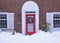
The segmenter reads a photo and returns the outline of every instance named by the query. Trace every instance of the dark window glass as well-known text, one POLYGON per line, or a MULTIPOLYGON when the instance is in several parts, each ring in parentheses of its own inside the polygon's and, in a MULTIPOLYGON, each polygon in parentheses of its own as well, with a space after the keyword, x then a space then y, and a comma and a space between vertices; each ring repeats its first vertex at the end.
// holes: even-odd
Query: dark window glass
POLYGON ((35 13, 35 11, 27 11, 24 13, 35 13))
POLYGON ((0 14, 0 19, 7 19, 7 15, 5 14, 0 14))
POLYGON ((28 19, 28 23, 30 23, 30 25, 33 21, 33 17, 29 17, 28 19))
POLYGON ((5 14, 0 14, 0 28, 7 28, 7 15, 5 14))
POLYGON ((60 19, 60 14, 54 14, 53 17, 55 19, 60 19))
POLYGON ((53 17, 53 24, 54 28, 60 28, 60 14, 54 14, 53 17))
POLYGON ((60 20, 53 20, 54 29, 55 28, 60 28, 60 20))

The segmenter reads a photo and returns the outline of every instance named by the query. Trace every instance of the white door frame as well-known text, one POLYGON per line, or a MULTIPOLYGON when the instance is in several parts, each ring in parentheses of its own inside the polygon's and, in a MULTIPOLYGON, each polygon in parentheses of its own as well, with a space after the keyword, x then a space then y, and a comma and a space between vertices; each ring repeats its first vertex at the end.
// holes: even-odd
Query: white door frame
MULTIPOLYGON (((27 1, 27 3, 26 1, 22 7, 22 34, 26 34, 26 18, 25 14, 26 16, 26 11, 34 11, 35 13, 36 18, 35 16, 36 21, 35 26, 36 24, 36 32, 40 31, 39 30, 39 9, 37 4, 33 1, 27 1)), ((28 14, 30 14, 29 12, 28 14)))

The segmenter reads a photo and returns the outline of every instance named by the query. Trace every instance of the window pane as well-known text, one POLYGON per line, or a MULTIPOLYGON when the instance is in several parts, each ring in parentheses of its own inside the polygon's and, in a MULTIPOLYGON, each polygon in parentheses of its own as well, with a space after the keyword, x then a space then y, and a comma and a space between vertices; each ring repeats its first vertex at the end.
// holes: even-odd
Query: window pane
POLYGON ((0 20, 0 28, 7 28, 7 20, 0 20))
POLYGON ((55 28, 60 28, 60 20, 55 20, 53 21, 54 27, 55 28))
POLYGON ((54 14, 53 17, 53 22, 54 28, 60 28, 60 14, 54 14))
POLYGON ((7 15, 5 14, 0 14, 0 19, 7 19, 7 15))
POLYGON ((33 32, 33 16, 29 16, 28 19, 28 32, 33 32))
POLYGON ((0 28, 7 28, 7 14, 0 14, 0 28))
POLYGON ((29 17, 28 19, 28 23, 31 23, 29 24, 33 23, 33 17, 29 17))
POLYGON ((53 17, 55 19, 60 19, 60 14, 54 14, 53 17))

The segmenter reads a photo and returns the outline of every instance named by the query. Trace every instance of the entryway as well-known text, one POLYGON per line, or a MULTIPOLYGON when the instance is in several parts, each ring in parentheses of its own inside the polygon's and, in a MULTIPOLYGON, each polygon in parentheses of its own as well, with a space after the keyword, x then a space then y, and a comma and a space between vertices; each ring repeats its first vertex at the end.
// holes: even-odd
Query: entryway
POLYGON ((28 1, 25 3, 24 4, 22 7, 22 34, 33 34, 38 32, 39 30, 39 9, 37 4, 33 1, 28 1))

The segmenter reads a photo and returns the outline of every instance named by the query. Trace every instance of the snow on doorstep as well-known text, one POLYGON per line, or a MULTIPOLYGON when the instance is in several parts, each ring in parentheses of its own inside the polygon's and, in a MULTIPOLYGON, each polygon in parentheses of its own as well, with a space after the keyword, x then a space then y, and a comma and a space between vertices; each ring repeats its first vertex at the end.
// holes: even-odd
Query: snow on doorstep
POLYGON ((12 33, 5 32, 1 32, 0 35, 0 43, 60 43, 60 31, 50 33, 48 32, 39 31, 41 32, 28 36, 30 35, 23 35, 19 33, 15 33, 15 35, 11 35, 12 33))

